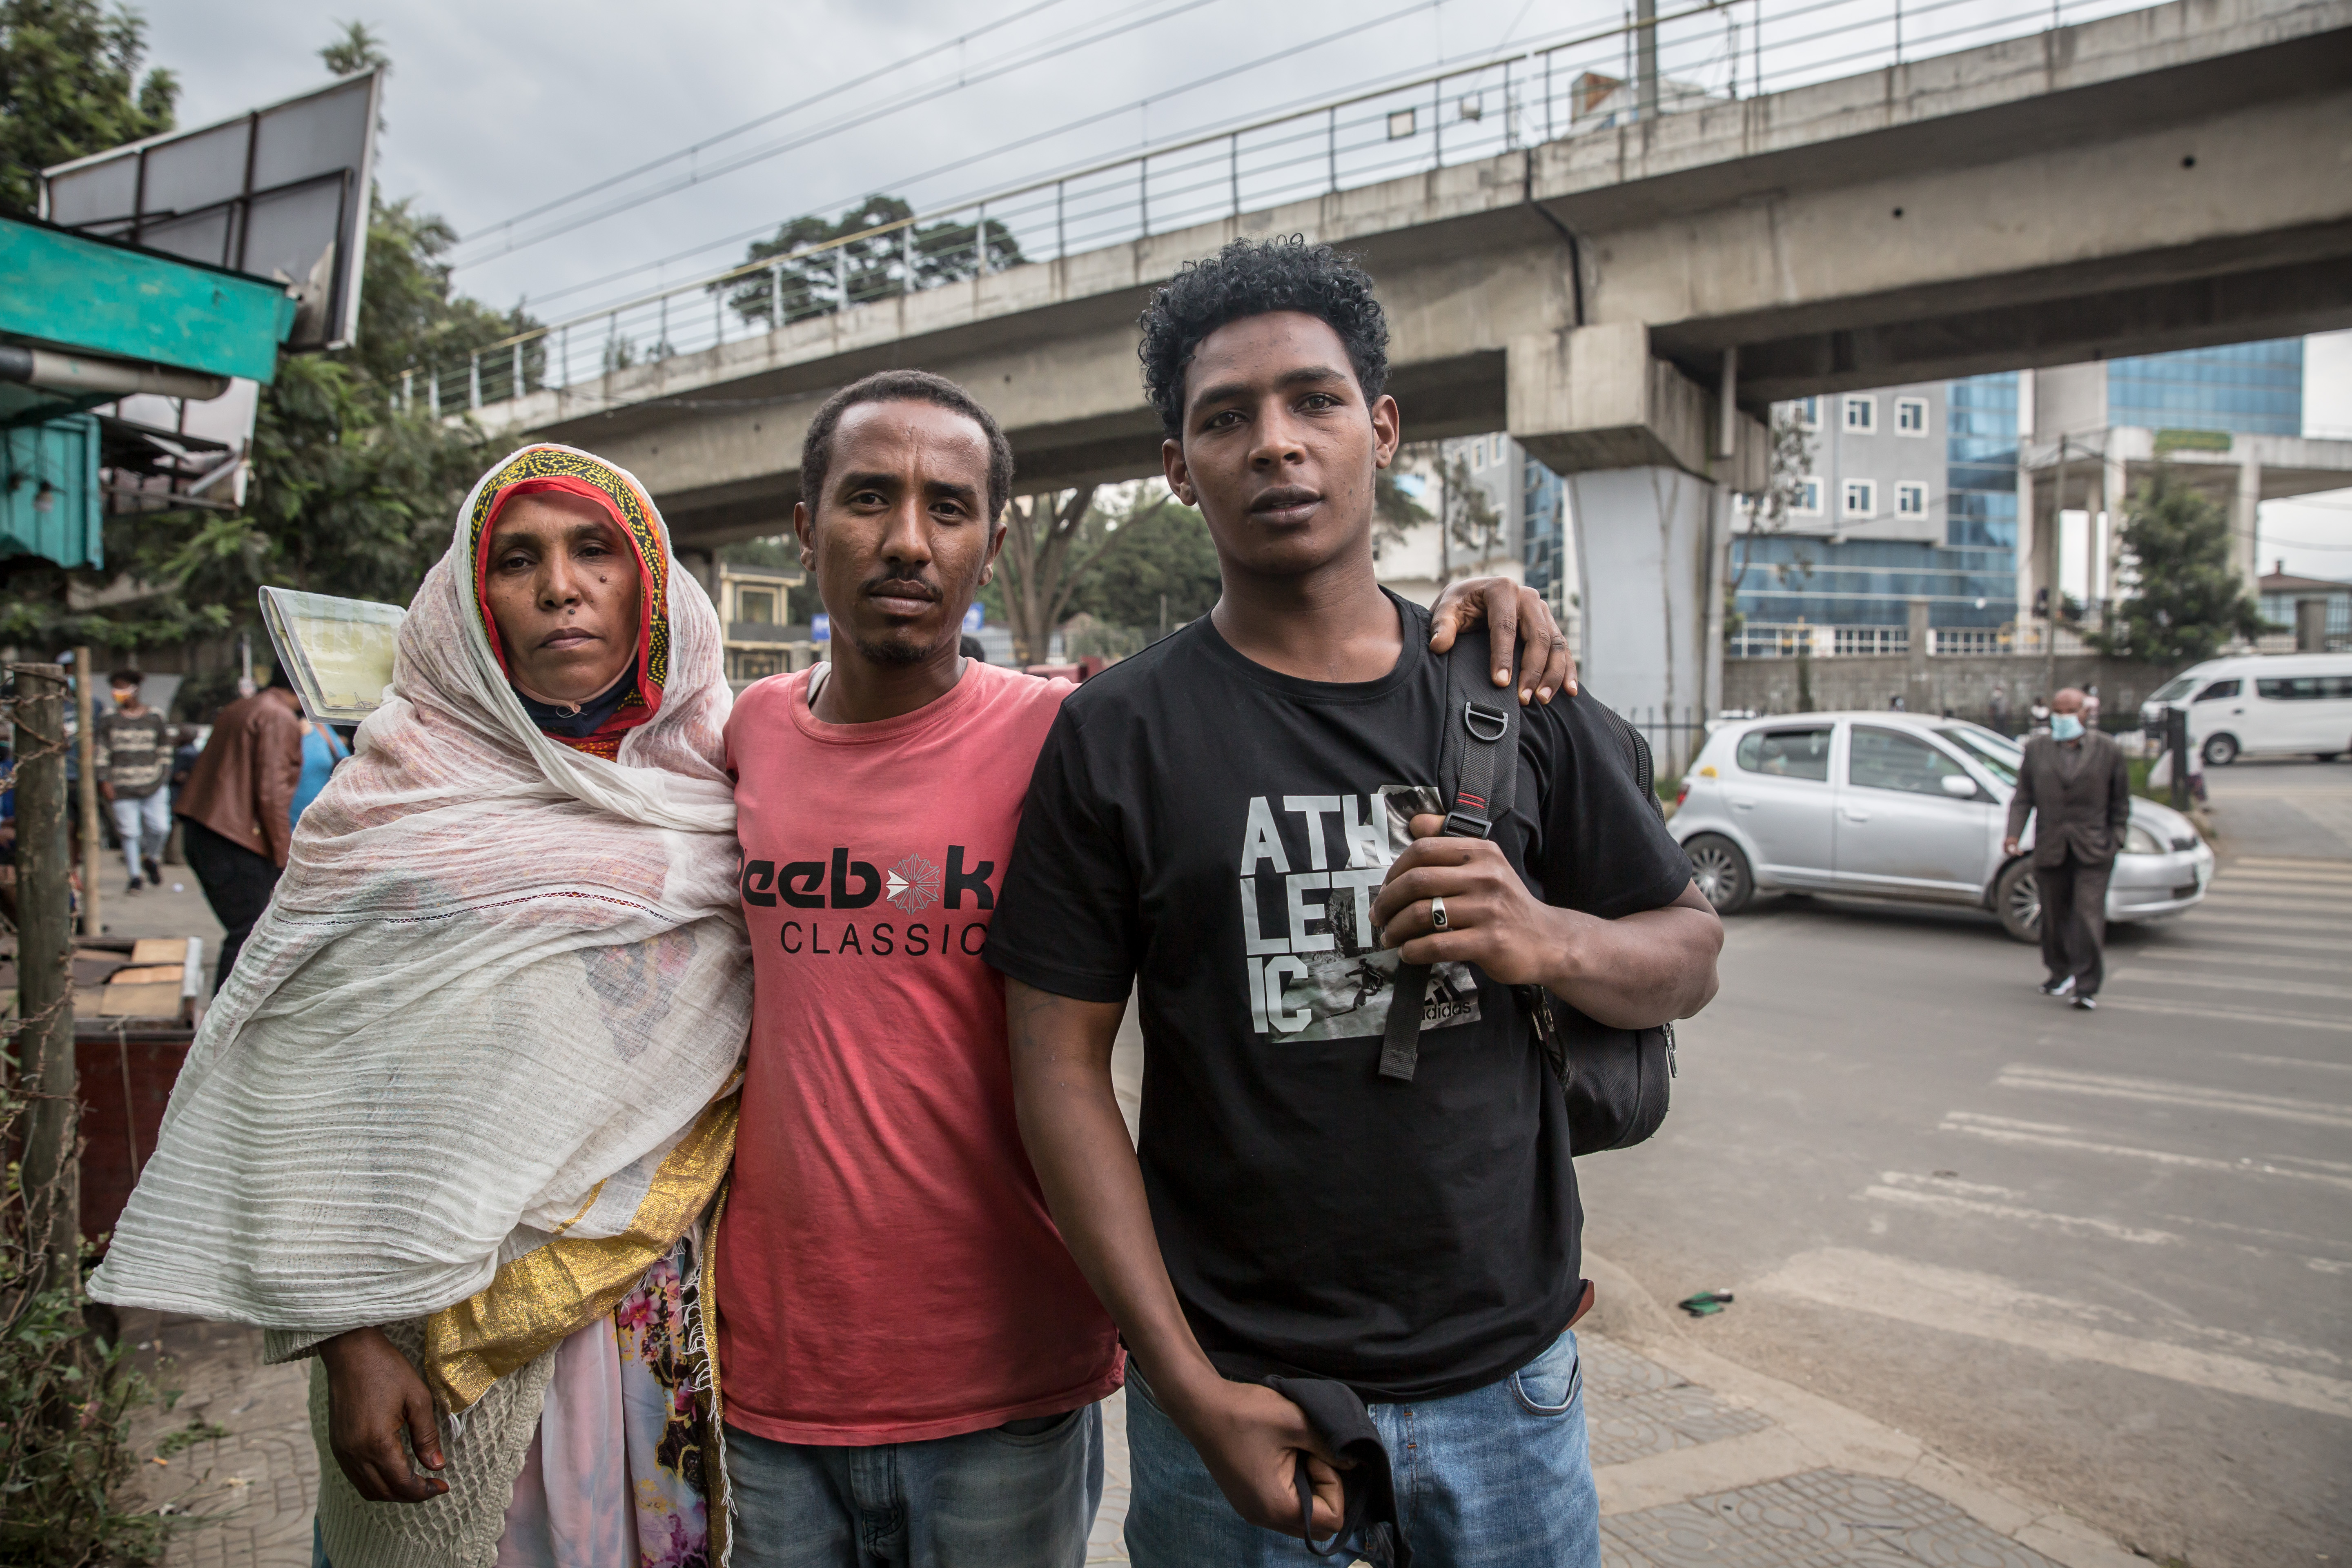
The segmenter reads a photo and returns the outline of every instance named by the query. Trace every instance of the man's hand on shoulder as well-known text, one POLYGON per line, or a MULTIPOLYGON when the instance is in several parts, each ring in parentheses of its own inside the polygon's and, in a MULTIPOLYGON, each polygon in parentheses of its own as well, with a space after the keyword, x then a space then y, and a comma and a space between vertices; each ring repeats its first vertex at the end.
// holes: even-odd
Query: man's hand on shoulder
MULTIPOLYGON (((1432 608, 1431 652, 1441 655, 1450 652, 1459 633, 1483 622, 1491 627, 1491 646, 1497 648, 1518 647, 1519 701, 1549 703, 1556 691, 1574 696, 1578 689, 1576 665, 1568 640, 1541 595, 1505 577, 1488 576, 1463 580, 1447 584, 1432 608)), ((1491 679, 1499 687, 1510 684, 1510 670, 1498 666, 1491 679)))

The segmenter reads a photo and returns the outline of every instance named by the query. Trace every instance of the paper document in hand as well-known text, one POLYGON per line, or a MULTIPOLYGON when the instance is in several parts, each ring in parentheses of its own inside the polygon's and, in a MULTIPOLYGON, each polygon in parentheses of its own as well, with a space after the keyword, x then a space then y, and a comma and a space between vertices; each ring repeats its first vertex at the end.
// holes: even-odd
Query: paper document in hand
POLYGON ((389 698, 398 631, 407 611, 396 605, 264 586, 259 592, 263 616, 279 660, 310 717, 316 721, 346 724, 361 722, 389 698))

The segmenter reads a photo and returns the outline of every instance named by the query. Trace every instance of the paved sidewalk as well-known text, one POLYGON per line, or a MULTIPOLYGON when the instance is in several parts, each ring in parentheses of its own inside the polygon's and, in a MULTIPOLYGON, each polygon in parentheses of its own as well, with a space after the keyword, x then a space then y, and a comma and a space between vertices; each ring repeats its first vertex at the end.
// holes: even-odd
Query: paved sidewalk
MULTIPOLYGON (((1899 1432, 1711 1353, 1602 1259, 1590 1260, 1604 1303, 1580 1332, 1586 1406, 1602 1509, 1604 1560, 1611 1568, 2120 1568, 2141 1562, 2065 1514, 1966 1473, 1899 1432)), ((222 1429, 144 1471, 148 1500, 215 1520, 182 1532, 166 1558, 166 1568, 307 1568, 318 1466, 309 1430, 304 1368, 260 1366, 258 1332, 143 1314, 124 1324, 151 1366, 161 1345, 163 1385, 186 1390, 176 1410, 148 1424, 142 1450, 194 1420, 222 1429)), ((1105 1403, 1108 1477, 1088 1561, 1126 1563, 1120 1533, 1129 1498, 1123 1394, 1105 1403)))
MULTIPOLYGON (((2146 1568, 2143 1561, 2066 1513, 1963 1470, 1902 1432, 1705 1350, 1677 1314, 1652 1300, 1629 1275, 1588 1252, 1584 1266, 1598 1286, 1597 1307, 1580 1331, 1586 1409, 1602 1514, 1603 1558, 1610 1568, 2146 1568)), ((261 1367, 259 1331, 130 1313, 123 1327, 149 1366, 163 1356, 162 1384, 186 1390, 175 1411, 149 1423, 141 1451, 193 1419, 225 1430, 145 1470, 149 1499, 216 1520, 182 1533, 165 1559, 165 1568, 307 1568, 318 1467, 307 1415, 307 1364, 261 1367)), ((1126 1563, 1121 1531, 1129 1496, 1123 1394, 1105 1402, 1107 1481, 1088 1561, 1126 1563)), ((1139 1097, 1139 1054, 1131 1019, 1115 1060, 1114 1077, 1131 1127, 1139 1097)))

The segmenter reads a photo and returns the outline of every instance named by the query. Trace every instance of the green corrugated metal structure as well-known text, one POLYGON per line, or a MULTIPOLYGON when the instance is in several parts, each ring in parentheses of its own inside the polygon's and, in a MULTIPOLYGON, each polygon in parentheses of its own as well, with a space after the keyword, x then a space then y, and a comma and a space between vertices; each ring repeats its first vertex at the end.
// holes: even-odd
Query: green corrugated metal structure
POLYGON ((96 239, 38 223, 0 218, 0 333, 71 351, 267 383, 274 379, 279 345, 291 330, 298 306, 285 286, 96 239))
MULTIPOLYGON (((280 347, 294 324, 298 303, 285 286, 32 222, 0 217, 0 342, 104 360, 265 383, 274 380, 280 347)), ((0 558, 32 554, 70 568, 101 567, 103 504, 99 478, 100 434, 97 419, 79 410, 112 401, 112 395, 0 381, 0 558)))
POLYGON ((68 568, 102 566, 102 511, 99 471, 100 433, 96 416, 74 413, 37 424, 22 424, 0 430, 0 555, 35 554, 68 568))

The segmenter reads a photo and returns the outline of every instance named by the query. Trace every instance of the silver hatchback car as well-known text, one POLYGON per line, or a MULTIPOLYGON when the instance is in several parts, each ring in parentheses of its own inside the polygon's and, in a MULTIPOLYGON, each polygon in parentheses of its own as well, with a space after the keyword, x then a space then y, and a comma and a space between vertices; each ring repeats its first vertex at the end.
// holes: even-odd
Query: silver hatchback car
MULTIPOLYGON (((1736 912, 1759 890, 1800 890, 1985 908, 2019 941, 2037 940, 2041 907, 2026 854, 2004 858, 2001 847, 2022 749, 2014 741, 1977 724, 1897 712, 1803 713, 1726 724, 1712 734, 1686 772, 1670 830, 1690 857, 1697 884, 1719 912, 1736 912)), ((2136 796, 2107 895, 2110 922, 2151 921, 2179 913, 2203 899, 2213 871, 2213 853, 2186 817, 2164 805, 2136 796)))

